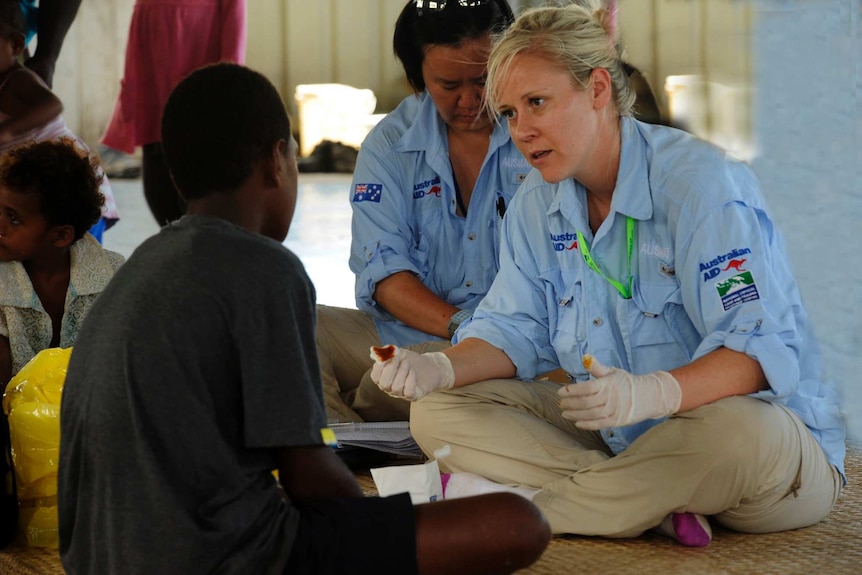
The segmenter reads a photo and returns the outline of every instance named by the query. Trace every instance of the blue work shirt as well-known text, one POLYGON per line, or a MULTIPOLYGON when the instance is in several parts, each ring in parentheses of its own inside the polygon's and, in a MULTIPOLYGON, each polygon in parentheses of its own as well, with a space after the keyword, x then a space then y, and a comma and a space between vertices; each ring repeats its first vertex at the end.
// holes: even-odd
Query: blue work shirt
POLYGON ((373 316, 381 341, 401 346, 441 339, 405 325, 375 303, 372 297, 377 283, 396 272, 409 271, 416 275, 429 290, 455 307, 473 310, 489 288, 497 272, 502 214, 531 167, 511 141, 506 123, 495 123, 487 153, 470 199, 466 218, 458 215, 454 178, 449 156, 446 126, 427 93, 407 97, 371 131, 361 146, 350 192, 353 212, 350 268, 356 275, 355 295, 357 308, 373 316))
MULTIPOLYGON (((576 382, 589 378, 581 357, 588 352, 604 364, 641 374, 680 367, 722 346, 748 355, 760 363, 770 387, 751 396, 785 405, 802 419, 824 450, 829 461, 843 473, 845 431, 836 388, 821 378, 819 350, 795 281, 781 235, 769 215, 755 176, 748 166, 727 156, 722 150, 678 130, 622 118, 621 158, 610 212, 593 237, 589 227, 585 187, 571 179, 555 184, 545 183, 536 169, 530 173, 505 216, 499 275, 470 322, 462 324, 454 339, 480 338, 505 351, 517 368, 517 377, 527 380, 561 365, 576 382), (608 277, 627 283, 626 216, 635 219, 636 238, 631 258, 632 298, 626 299, 586 263, 580 252, 576 232, 581 231, 595 260, 608 277)), ((660 420, 648 420, 628 427, 603 429, 604 441, 617 454, 660 420)))

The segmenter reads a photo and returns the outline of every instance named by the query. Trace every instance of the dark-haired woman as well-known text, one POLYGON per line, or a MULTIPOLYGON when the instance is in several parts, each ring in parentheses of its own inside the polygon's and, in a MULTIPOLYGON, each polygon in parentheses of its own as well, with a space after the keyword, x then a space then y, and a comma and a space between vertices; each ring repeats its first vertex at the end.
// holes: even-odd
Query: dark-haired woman
POLYGON ((370 420, 407 420, 410 404, 383 394, 369 379, 357 390, 362 378, 372 365, 367 348, 383 340, 405 346, 426 343, 422 350, 445 348, 459 323, 469 317, 489 288, 497 272, 500 229, 505 209, 530 167, 510 139, 506 125, 483 111, 486 66, 493 33, 503 31, 515 18, 506 0, 432 2, 427 0, 409 0, 396 22, 393 46, 414 92, 374 128, 361 146, 350 192, 353 213, 350 267, 356 275, 356 310, 318 306, 318 344, 330 419, 348 420, 362 418, 370 420))

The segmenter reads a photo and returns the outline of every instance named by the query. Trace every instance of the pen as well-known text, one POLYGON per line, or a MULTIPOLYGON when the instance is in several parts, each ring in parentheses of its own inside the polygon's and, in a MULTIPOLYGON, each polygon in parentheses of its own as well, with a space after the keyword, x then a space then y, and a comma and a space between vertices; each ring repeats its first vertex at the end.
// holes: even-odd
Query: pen
POLYGON ((496 205, 497 212, 501 218, 503 218, 505 213, 506 209, 505 201, 503 197, 498 197, 498 199, 496 205))
POLYGON ((343 423, 335 423, 329 424, 329 428, 335 432, 342 431, 350 432, 357 431, 361 431, 363 427, 362 423, 348 422, 343 423))

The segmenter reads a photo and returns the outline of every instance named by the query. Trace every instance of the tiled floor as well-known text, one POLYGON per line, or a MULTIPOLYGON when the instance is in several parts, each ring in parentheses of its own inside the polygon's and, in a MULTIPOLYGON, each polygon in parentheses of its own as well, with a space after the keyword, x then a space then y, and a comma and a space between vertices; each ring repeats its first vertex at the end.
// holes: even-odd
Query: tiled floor
MULTIPOLYGON (((350 243, 350 210, 348 192, 351 178, 349 174, 301 174, 295 215, 285 245, 300 257, 316 288, 319 303, 347 307, 355 307, 353 295, 354 277, 347 265, 350 243)), ((111 183, 121 217, 120 221, 104 235, 104 246, 128 257, 141 242, 158 231, 158 227, 147 206, 143 194, 141 180, 124 180, 112 179, 111 183)))

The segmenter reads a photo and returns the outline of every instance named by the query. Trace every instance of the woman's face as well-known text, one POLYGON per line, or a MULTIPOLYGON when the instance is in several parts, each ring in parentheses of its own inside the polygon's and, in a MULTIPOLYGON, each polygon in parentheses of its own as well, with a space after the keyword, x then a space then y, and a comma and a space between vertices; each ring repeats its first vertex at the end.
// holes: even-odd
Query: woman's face
POLYGON ((461 131, 480 131, 490 128, 491 119, 483 110, 483 101, 487 62, 491 39, 486 35, 477 39, 466 40, 458 46, 444 45, 428 45, 425 49, 422 71, 427 90, 435 105, 439 114, 451 129, 461 131))
POLYGON ((602 159, 600 132, 611 87, 603 78, 597 78, 598 69, 593 71, 589 86, 585 89, 576 84, 569 71, 541 54, 522 53, 514 57, 506 75, 499 79, 497 94, 498 112, 508 119, 509 131, 516 146, 532 165, 540 171, 545 182, 555 183, 571 178, 582 180, 581 175, 602 159))

